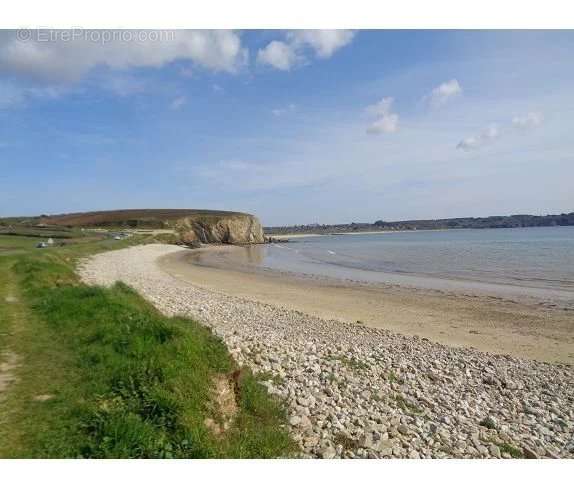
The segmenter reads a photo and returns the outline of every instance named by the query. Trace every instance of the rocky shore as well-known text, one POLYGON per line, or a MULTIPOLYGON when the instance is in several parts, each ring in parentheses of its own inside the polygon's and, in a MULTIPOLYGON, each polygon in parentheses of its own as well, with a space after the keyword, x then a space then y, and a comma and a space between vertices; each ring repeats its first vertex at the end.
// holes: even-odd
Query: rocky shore
POLYGON ((80 273, 85 282, 108 286, 119 280, 133 287, 165 314, 191 316, 206 324, 223 339, 238 362, 247 365, 259 374, 270 392, 283 399, 289 412, 289 427, 305 456, 328 458, 445 458, 574 457, 574 368, 480 352, 474 349, 449 347, 423 339, 365 327, 360 325, 319 319, 305 314, 190 286, 162 271, 157 263, 158 258, 181 249, 175 246, 155 244, 99 254, 81 264, 80 273))

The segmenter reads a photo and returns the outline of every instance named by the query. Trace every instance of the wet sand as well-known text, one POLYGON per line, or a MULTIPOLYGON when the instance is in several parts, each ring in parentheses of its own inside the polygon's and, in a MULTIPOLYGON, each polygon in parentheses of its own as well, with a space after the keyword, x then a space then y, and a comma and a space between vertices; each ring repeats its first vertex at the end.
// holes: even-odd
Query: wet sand
POLYGON ((199 287, 307 313, 325 319, 334 319, 426 338, 446 345, 473 347, 479 350, 550 362, 574 364, 574 311, 561 309, 549 304, 539 304, 499 297, 472 295, 448 291, 411 288, 397 285, 367 284, 327 278, 312 277, 262 269, 244 265, 245 259, 237 259, 241 253, 252 252, 245 248, 221 247, 208 247, 203 249, 178 252, 162 257, 159 263, 162 269, 177 278, 199 287))

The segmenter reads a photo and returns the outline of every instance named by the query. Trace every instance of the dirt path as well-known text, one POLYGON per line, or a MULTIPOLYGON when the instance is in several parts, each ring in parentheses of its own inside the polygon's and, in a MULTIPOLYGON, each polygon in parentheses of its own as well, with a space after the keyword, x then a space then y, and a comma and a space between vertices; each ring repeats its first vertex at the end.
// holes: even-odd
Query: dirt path
POLYGON ((16 379, 15 371, 14 371, 17 367, 19 358, 16 354, 8 350, 9 351, 4 351, 0 357, 0 399, 2 395, 16 379))
MULTIPOLYGON (((0 295, 0 317, 2 317, 2 324, 0 324, 0 400, 17 379, 17 368, 20 361, 18 354, 11 350, 9 343, 9 337, 13 334, 20 305, 15 284, 8 260, 0 261, 0 295)), ((2 416, 0 412, 0 420, 2 416)))

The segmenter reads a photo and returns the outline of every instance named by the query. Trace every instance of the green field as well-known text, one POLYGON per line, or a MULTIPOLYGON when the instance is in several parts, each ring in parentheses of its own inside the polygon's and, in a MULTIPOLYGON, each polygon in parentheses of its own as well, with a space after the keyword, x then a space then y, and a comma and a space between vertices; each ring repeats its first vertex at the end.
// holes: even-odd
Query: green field
POLYGON ((20 254, 29 251, 33 250, 35 246, 38 242, 38 238, 7 235, 0 235, 0 256, 3 256, 11 254, 20 254))
POLYGON ((108 289, 80 284, 74 270, 77 259, 93 253, 147 241, 153 237, 136 237, 123 241, 103 240, 80 240, 64 247, 34 249, 38 239, 0 235, 0 361, 3 378, 0 382, 0 458, 139 458, 282 457, 294 454, 294 443, 286 432, 284 409, 246 369, 238 369, 223 343, 201 324, 187 318, 165 318, 127 286, 120 284, 108 289), (216 385, 228 385, 233 393, 223 401, 216 385))

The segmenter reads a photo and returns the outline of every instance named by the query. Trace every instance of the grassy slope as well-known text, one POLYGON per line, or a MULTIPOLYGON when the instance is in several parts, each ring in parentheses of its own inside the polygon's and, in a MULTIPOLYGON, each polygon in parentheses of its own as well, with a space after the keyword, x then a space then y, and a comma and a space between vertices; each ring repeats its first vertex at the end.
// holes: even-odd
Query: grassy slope
POLYGON ((18 354, 17 381, 1 396, 0 425, 0 457, 276 457, 291 454, 293 444, 284 428, 284 412, 247 370, 237 380, 238 412, 230 429, 221 435, 214 435, 204 424, 206 417, 218 419, 217 403, 214 398, 213 381, 215 377, 232 377, 237 368, 222 342, 201 325, 189 319, 163 317, 126 285, 119 284, 110 289, 80 285, 72 269, 75 259, 88 253, 127 244, 120 242, 107 241, 50 250, 36 250, 22 254, 0 255, 0 318, 0 349, 18 354))
POLYGON ((80 227, 117 227, 115 226, 162 228, 164 222, 172 222, 185 217, 207 222, 216 222, 221 219, 236 216, 246 215, 239 212, 222 211, 198 209, 126 209, 118 210, 76 213, 50 216, 40 219, 44 223, 52 225, 59 225, 80 227))

